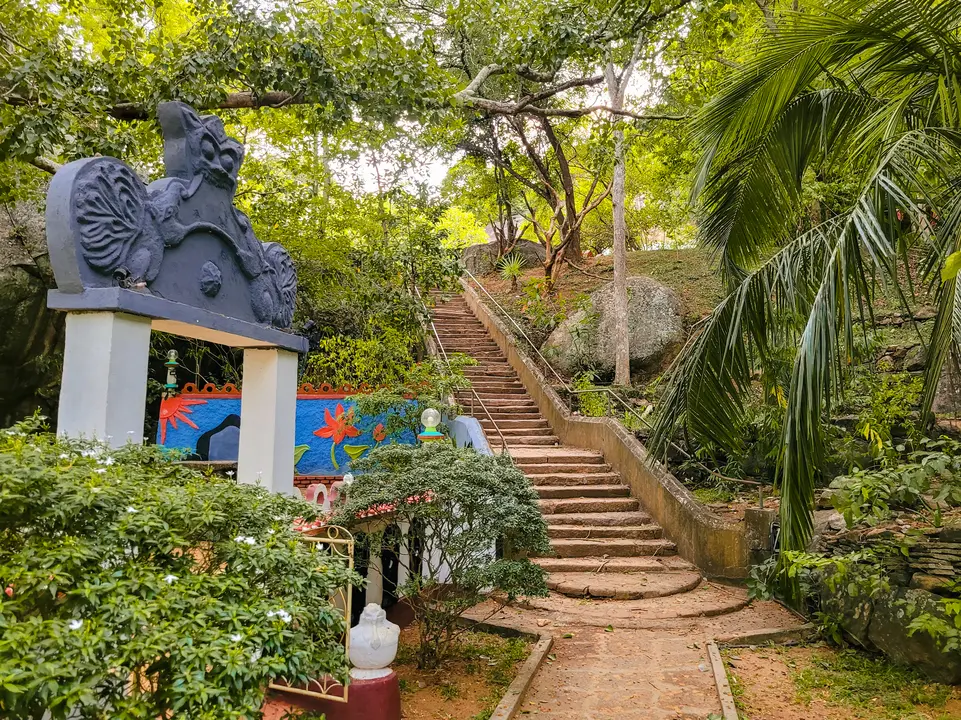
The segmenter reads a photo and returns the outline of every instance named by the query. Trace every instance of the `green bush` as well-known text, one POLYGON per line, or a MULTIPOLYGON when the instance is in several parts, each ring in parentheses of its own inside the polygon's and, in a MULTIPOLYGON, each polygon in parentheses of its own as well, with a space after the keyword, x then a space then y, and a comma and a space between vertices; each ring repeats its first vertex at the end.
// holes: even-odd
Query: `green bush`
MULTIPOLYGON (((893 510, 902 509, 939 512, 940 505, 955 506, 961 504, 961 443, 945 438, 936 441, 924 439, 918 442, 922 449, 910 453, 906 462, 885 461, 881 468, 865 470, 857 468, 849 475, 836 478, 829 486, 833 489, 832 502, 837 510, 843 514, 849 527, 862 522, 871 525, 890 518, 893 510)), ((883 445, 882 454, 888 457, 896 457, 905 451, 905 445, 892 446, 888 443, 883 445)))
POLYGON ((0 434, 0 658, 0 716, 15 718, 159 718, 258 718, 268 682, 281 676, 296 684, 327 673, 346 681, 348 666, 339 638, 345 621, 328 599, 336 589, 361 580, 326 553, 298 540, 290 527, 295 516, 312 517, 312 505, 261 489, 203 475, 170 462, 159 449, 133 446, 114 451, 93 443, 62 440, 48 434, 31 434, 23 424, 0 434))
POLYGON ((347 385, 356 387, 364 383, 374 387, 396 383, 402 380, 404 372, 415 363, 411 348, 412 339, 394 330, 386 330, 379 338, 361 339, 339 335, 323 338, 318 341, 317 349, 308 355, 302 382, 318 385, 326 383, 338 388, 347 385))
MULTIPOLYGON (((419 666, 433 668, 444 661, 462 628, 458 621, 461 614, 484 599, 487 591, 496 590, 511 599, 524 595, 547 595, 543 570, 526 558, 528 554, 548 554, 550 546, 536 493, 525 476, 506 458, 485 455, 439 442, 420 446, 382 445, 353 465, 359 474, 347 493, 345 502, 335 510, 334 521, 343 525, 356 524, 359 518, 381 516, 409 525, 413 543, 424 548, 425 563, 408 569, 408 580, 398 589, 410 604, 420 627, 419 666), (494 555, 494 542, 499 540, 504 549, 503 558, 494 555)), ((382 527, 365 535, 372 552, 379 553, 385 545, 397 552, 399 538, 382 527)))

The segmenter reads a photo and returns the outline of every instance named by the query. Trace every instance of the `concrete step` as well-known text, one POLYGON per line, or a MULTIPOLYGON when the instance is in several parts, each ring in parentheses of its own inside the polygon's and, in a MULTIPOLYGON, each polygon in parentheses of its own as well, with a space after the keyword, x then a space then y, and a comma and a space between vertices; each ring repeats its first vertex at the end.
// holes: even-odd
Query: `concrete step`
POLYGON ((572 597, 610 598, 616 600, 633 600, 665 597, 691 591, 699 586, 702 579, 700 574, 695 572, 657 572, 653 573, 605 574, 601 575, 589 573, 551 573, 547 580, 548 587, 556 592, 572 597))
MULTIPOLYGON (((486 387, 482 384, 480 385, 472 385, 475 392, 483 397, 493 399, 509 399, 508 396, 520 396, 529 397, 525 389, 519 385, 515 387, 494 387, 496 388, 486 387)), ((461 395, 470 392, 465 390, 458 390, 456 394, 461 395)))
POLYGON ((675 555, 667 556, 611 557, 598 556, 573 558, 537 558, 532 561, 550 573, 573 573, 612 574, 644 572, 696 571, 695 565, 675 555))
POLYGON ((513 437, 507 438, 509 447, 511 448, 512 455, 515 447, 544 446, 554 446, 559 442, 559 438, 553 435, 538 437, 529 436, 513 437))
POLYGON ((471 380, 471 387, 479 393, 483 391, 487 394, 497 395, 503 392, 507 394, 512 394, 521 393, 526 394, 526 390, 522 384, 516 380, 488 380, 471 380))
POLYGON ((614 498, 629 497, 630 489, 625 485, 613 485, 588 485, 570 486, 560 485, 554 486, 540 485, 535 487, 539 497, 545 499, 580 498, 614 498))
MULTIPOLYGON (((514 419, 518 420, 530 418, 543 419, 536 407, 520 407, 508 412, 495 410, 488 406, 489 414, 496 420, 510 420, 514 419)), ((487 418, 486 414, 482 417, 487 418)))
POLYGON ((556 556, 563 558, 598 556, 621 557, 675 555, 676 551, 676 546, 665 538, 646 540, 624 539, 606 539, 590 540, 568 539, 552 539, 551 544, 556 556))
POLYGON ((567 539, 625 538, 634 539, 655 539, 663 537, 663 530, 659 524, 646 524, 644 525, 608 526, 574 525, 550 525, 547 530, 550 538, 567 539))
POLYGON ((654 521, 649 514, 643 511, 613 511, 609 512, 572 512, 556 514, 545 514, 544 518, 548 525, 573 525, 593 527, 606 526, 612 527, 617 526, 636 526, 649 524, 654 521))
POLYGON ((530 476, 549 474, 554 475, 570 475, 612 473, 611 465, 602 462, 594 463, 548 463, 516 462, 517 466, 530 476))
MULTIPOLYGON (((549 426, 546 420, 542 418, 506 419, 495 417, 494 421, 502 430, 508 428, 548 428, 549 426)), ((493 425, 492 421, 482 414, 480 421, 485 428, 493 425)))
POLYGON ((514 457, 518 464, 561 463, 604 463, 604 458, 600 452, 567 446, 559 446, 548 453, 532 450, 528 452, 520 452, 514 457))
POLYGON ((585 498, 563 499, 540 499, 539 504, 543 515, 549 515, 573 513, 609 513, 632 512, 639 510, 639 502, 634 498, 629 497, 625 498, 585 498))
POLYGON ((594 474, 588 473, 558 473, 528 474, 528 478, 533 486, 570 486, 581 487, 599 485, 619 485, 621 479, 619 473, 611 473, 599 472, 594 474))
MULTIPOLYGON (((500 427, 499 433, 509 438, 536 437, 547 437, 545 436, 555 437, 551 429, 546 427, 542 428, 506 428, 500 427)), ((492 426, 488 425, 483 428, 488 435, 491 433, 497 434, 499 432, 492 426)))

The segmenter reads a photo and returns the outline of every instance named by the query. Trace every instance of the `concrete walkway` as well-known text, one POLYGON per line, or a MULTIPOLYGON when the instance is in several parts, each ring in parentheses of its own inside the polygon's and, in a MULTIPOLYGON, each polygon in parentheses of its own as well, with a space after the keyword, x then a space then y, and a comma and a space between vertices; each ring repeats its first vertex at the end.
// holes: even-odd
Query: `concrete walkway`
POLYGON ((704 582, 697 590, 682 595, 633 601, 576 600, 559 595, 498 610, 492 601, 470 611, 477 620, 493 614, 489 621, 533 632, 550 632, 556 640, 552 653, 536 675, 522 705, 522 717, 540 716, 562 720, 673 720, 683 718, 704 720, 721 709, 705 644, 713 638, 777 627, 793 627, 801 623, 794 615, 774 602, 747 603, 745 590, 704 582))

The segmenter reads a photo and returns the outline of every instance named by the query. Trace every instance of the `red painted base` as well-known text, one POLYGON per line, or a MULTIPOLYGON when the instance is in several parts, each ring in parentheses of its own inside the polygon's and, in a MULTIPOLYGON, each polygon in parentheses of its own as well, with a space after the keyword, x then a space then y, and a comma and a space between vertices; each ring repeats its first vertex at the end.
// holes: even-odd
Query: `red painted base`
POLYGON ((264 708, 264 720, 275 720, 281 718, 288 709, 297 708, 324 713, 326 720, 401 720, 401 708, 399 682, 396 673, 392 672, 387 677, 370 680, 352 680, 349 687, 348 702, 344 703, 279 691, 272 691, 264 708))

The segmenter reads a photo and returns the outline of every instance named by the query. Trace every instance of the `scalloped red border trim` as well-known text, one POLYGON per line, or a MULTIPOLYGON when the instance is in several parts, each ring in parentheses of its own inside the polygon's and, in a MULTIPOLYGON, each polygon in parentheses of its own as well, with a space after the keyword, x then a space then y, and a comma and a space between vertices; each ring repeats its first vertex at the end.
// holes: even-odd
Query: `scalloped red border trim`
MULTIPOLYGON (((303 383, 297 390, 298 397, 317 397, 344 398, 350 395, 368 393, 376 389, 364 383, 356 387, 348 384, 338 387, 325 383, 315 387, 312 383, 303 383)), ((221 388, 212 383, 208 383, 199 388, 195 383, 189 382, 183 385, 180 394, 204 397, 241 397, 241 389, 234 384, 226 383, 221 388)))
MULTIPOLYGON (((298 398, 322 397, 336 399, 340 399, 357 394, 365 394, 387 386, 383 385, 374 387, 362 382, 358 387, 348 384, 337 387, 324 383, 316 387, 310 383, 305 383, 300 385, 297 391, 298 398)), ((199 389, 193 381, 184 384, 179 394, 200 397, 241 397, 241 389, 234 384, 228 382, 221 387, 209 382, 199 389)))

